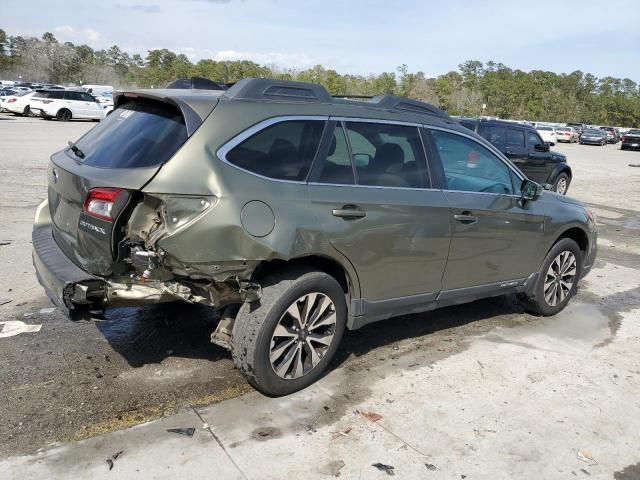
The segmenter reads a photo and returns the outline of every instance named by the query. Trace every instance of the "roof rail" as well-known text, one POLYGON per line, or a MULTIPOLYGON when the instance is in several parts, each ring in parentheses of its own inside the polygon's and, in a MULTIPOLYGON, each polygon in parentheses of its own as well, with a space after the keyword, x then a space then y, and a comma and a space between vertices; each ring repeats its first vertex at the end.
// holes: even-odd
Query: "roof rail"
POLYGON ((237 82, 222 95, 231 99, 244 100, 263 100, 295 102, 308 102, 331 103, 332 98, 323 86, 316 84, 283 80, 278 80, 262 78, 247 78, 237 82))
POLYGON ((445 112, 437 107, 427 103, 403 97, 392 95, 386 95, 381 97, 375 97, 372 101, 377 107, 392 110, 401 110, 421 114, 427 114, 436 116, 450 120, 450 116, 445 112))

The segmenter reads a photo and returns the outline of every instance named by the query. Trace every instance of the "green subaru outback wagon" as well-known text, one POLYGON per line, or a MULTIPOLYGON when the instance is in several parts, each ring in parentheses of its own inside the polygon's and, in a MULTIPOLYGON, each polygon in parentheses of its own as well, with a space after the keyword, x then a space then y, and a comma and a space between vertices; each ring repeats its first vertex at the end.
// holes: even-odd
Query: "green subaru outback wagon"
POLYGON ((334 98, 320 85, 263 79, 244 79, 225 91, 189 90, 141 90, 118 93, 112 114, 69 147, 52 155, 48 170, 48 198, 37 209, 33 234, 33 258, 38 278, 52 301, 71 315, 114 307, 173 301, 205 304, 222 311, 212 341, 229 349, 237 365, 256 388, 269 395, 284 395, 306 387, 320 377, 338 348, 345 328, 354 330, 372 322, 502 294, 517 294, 527 308, 541 315, 553 315, 563 309, 575 293, 580 279, 592 268, 596 254, 596 229, 593 214, 582 202, 547 191, 525 177, 497 148, 460 125, 437 107, 404 98, 385 95, 366 102, 334 98))

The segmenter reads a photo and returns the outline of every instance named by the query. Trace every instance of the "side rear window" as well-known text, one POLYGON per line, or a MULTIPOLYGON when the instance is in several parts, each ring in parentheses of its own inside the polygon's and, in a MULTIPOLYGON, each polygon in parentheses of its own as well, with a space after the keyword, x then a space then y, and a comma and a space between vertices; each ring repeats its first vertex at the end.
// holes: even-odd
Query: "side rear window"
POLYGON ((53 91, 49 92, 49 94, 47 98, 54 99, 63 99, 64 97, 64 90, 59 90, 61 91, 53 91))
POLYGON ((344 131, 341 125, 339 124, 335 127, 326 157, 326 161, 321 164, 317 180, 318 183, 348 185, 353 185, 355 182, 351 159, 344 131))
POLYGON ((80 96, 80 92, 74 91, 68 91, 64 93, 64 98, 67 100, 79 101, 81 99, 80 96))
POLYGON ((226 155, 226 160, 230 163, 241 168, 266 177, 281 180, 302 181, 306 179, 312 162, 319 145, 325 122, 320 120, 293 120, 277 123, 265 128, 242 142, 230 150, 226 155))
MULTIPOLYGON (((169 160, 187 139, 187 131, 182 114, 176 108, 161 102, 140 101, 125 104, 113 112, 75 143, 85 157, 77 159, 88 165, 105 168, 135 168, 159 165, 169 160)), ((69 156, 75 154, 68 149, 69 156)))
POLYGON ((357 174, 357 181, 358 185, 416 188, 425 188, 430 186, 422 142, 417 127, 390 124, 347 122, 345 126, 351 147, 352 158, 357 174))

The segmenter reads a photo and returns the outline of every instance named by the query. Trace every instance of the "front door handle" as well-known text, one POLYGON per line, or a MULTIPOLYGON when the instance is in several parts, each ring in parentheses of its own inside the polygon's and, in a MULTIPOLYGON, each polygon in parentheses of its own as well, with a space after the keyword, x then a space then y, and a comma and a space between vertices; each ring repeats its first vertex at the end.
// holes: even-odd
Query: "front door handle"
POLYGON ((477 217, 471 214, 471 212, 464 212, 461 214, 455 214, 454 217, 455 220, 461 223, 469 225, 470 224, 476 223, 478 219, 477 217))
POLYGON ((363 211, 354 206, 346 205, 341 208, 332 210, 332 213, 334 216, 342 218, 346 220, 352 220, 366 217, 366 212, 363 211))

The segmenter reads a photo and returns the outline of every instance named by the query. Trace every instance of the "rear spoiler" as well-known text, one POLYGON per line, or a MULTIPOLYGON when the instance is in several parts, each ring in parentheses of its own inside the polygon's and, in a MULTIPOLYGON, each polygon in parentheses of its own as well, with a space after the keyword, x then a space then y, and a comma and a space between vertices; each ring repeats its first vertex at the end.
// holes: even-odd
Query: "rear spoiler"
POLYGON ((217 104, 218 100, 218 96, 202 95, 195 95, 183 96, 175 95, 176 90, 170 90, 174 95, 169 94, 163 89, 151 90, 120 91, 116 92, 113 97, 114 105, 114 110, 118 108, 124 104, 137 98, 150 100, 168 104, 178 109, 184 118, 188 136, 191 136, 205 120, 217 104))

